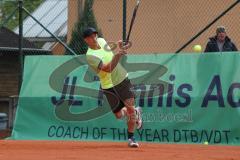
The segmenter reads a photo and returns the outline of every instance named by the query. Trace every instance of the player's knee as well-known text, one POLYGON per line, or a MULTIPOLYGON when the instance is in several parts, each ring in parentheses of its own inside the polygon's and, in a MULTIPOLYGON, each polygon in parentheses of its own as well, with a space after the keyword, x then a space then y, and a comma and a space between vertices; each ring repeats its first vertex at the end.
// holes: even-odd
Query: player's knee
POLYGON ((130 115, 135 114, 135 107, 133 106, 128 106, 127 109, 127 113, 130 115))

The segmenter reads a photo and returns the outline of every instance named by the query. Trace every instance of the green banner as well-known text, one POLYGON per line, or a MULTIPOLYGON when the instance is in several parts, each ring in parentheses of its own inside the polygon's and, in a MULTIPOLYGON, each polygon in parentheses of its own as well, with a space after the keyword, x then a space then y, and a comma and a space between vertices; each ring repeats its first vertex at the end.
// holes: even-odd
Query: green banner
MULTIPOLYGON (((201 143, 239 145, 240 141, 240 53, 214 53, 212 54, 161 54, 131 55, 124 57, 121 63, 126 69, 133 84, 133 89, 136 95, 136 105, 142 107, 144 124, 143 129, 135 131, 136 138, 140 141, 163 143, 201 143)), ((25 60, 24 75, 14 127, 11 139, 24 140, 68 140, 125 141, 127 138, 126 120, 117 120, 111 112, 109 105, 99 88, 99 81, 92 70, 88 67, 84 56, 27 56, 25 60)))

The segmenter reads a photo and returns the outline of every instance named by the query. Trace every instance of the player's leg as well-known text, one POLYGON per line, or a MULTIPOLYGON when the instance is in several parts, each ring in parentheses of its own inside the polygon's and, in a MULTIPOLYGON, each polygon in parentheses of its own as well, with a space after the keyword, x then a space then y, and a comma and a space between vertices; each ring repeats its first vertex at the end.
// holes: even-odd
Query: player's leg
MULTIPOLYGON (((141 115, 142 109, 139 107, 135 107, 137 108, 134 108, 136 116, 136 129, 141 129, 142 127, 142 120, 141 115)), ((127 111, 127 108, 125 107, 121 108, 123 107, 118 107, 123 109, 121 109, 121 110, 115 113, 114 113, 116 118, 119 119, 129 119, 129 115, 127 111)))
POLYGON ((135 107, 135 96, 133 91, 132 90, 133 86, 131 82, 127 77, 122 83, 114 88, 115 92, 116 92, 118 97, 120 98, 120 102, 126 107, 128 115, 130 122, 128 123, 132 123, 134 118, 135 118, 136 127, 137 129, 141 129, 142 127, 142 119, 141 115, 142 111, 140 107, 135 107), (135 116, 134 114, 135 112, 135 116))
POLYGON ((119 85, 118 85, 114 88, 121 101, 123 103, 127 110, 127 117, 128 132, 129 146, 132 147, 137 147, 139 146, 137 142, 135 141, 134 134, 135 128, 140 129, 142 125, 141 113, 139 112, 140 110, 139 108, 135 108, 135 96, 133 91, 132 90, 133 85, 132 85, 130 80, 127 78, 119 85))
POLYGON ((127 117, 127 108, 125 107, 124 106, 121 110, 115 113, 114 113, 116 118, 118 119, 122 119, 127 117))
POLYGON ((136 124, 138 122, 142 122, 140 116, 136 116, 136 115, 140 115, 139 110, 135 108, 134 101, 135 103, 134 94, 130 88, 132 87, 131 83, 129 79, 127 79, 123 81, 123 82, 116 86, 110 89, 104 89, 103 92, 104 93, 113 112, 118 119, 122 118, 127 117, 128 134, 129 140, 129 146, 132 147, 138 147, 138 145, 135 141, 134 137, 134 133, 135 127, 140 128, 142 123, 138 123, 137 127, 136 124))
POLYGON ((116 107, 112 107, 113 113, 114 113, 116 118, 119 119, 127 119, 127 122, 129 122, 129 125, 131 125, 132 119, 135 118, 135 124, 136 122, 135 128, 137 129, 141 129, 142 127, 142 116, 141 118, 142 109, 139 107, 135 107, 134 104, 134 98, 127 99, 125 103, 133 103, 130 105, 125 105, 123 101, 119 99, 118 102, 119 102, 118 105, 111 105, 116 107), (135 116, 133 113, 135 110, 135 116), (131 121, 128 121, 129 119, 131 121), (131 102, 128 102, 129 101, 131 102))
POLYGON ((123 103, 123 101, 120 101, 114 111, 113 111, 117 119, 126 119, 128 130, 128 143, 129 147, 139 147, 139 144, 135 141, 134 132, 136 127, 139 126, 136 122, 139 122, 137 121, 142 120, 136 116, 141 114, 139 113, 138 115, 138 112, 134 105, 134 98, 128 98, 130 99, 126 99, 123 103), (124 107, 125 106, 127 107, 124 107))
POLYGON ((135 129, 136 119, 136 115, 134 103, 134 98, 130 98, 125 100, 124 99, 124 104, 126 107, 128 120, 127 124, 128 122, 128 131, 131 133, 133 133, 135 129))
POLYGON ((126 118, 126 120, 128 128, 128 138, 129 144, 128 142, 129 147, 139 147, 139 144, 135 141, 134 134, 136 122, 136 111, 134 105, 134 98, 128 98, 130 99, 126 99, 124 102, 122 101, 119 103, 117 108, 116 108, 114 113, 117 119, 121 119, 126 118), (118 110, 116 113, 116 109, 118 110), (124 107, 125 106, 127 107, 124 107))
POLYGON ((139 145, 135 140, 134 133, 136 125, 137 117, 135 109, 135 104, 134 106, 135 101, 133 97, 132 98, 126 99, 124 101, 124 105, 126 106, 128 119, 127 123, 128 127, 128 134, 129 146, 132 147, 139 147, 139 145))

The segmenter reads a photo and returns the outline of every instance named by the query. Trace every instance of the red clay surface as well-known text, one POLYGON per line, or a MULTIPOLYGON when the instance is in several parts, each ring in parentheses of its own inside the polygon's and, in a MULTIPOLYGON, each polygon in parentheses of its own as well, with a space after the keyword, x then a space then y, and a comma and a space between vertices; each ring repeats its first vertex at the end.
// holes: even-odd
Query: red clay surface
POLYGON ((232 146, 222 146, 200 145, 183 145, 167 144, 163 144, 141 143, 140 148, 128 148, 125 143, 94 142, 81 142, 59 141, 20 141, 0 140, 0 160, 40 160, 44 159, 49 160, 149 160, 206 160, 240 160, 240 147, 232 146))

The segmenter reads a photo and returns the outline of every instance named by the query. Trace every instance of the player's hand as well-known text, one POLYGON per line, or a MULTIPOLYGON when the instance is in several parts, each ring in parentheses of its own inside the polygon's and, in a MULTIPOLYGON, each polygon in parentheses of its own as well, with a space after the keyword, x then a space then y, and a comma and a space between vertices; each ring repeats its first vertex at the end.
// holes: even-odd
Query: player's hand
POLYGON ((123 55, 127 54, 127 51, 123 49, 119 50, 118 53, 119 55, 123 55))
POLYGON ((130 43, 124 44, 126 43, 121 40, 120 41, 119 39, 118 44, 119 49, 127 50, 128 49, 131 47, 130 43))

